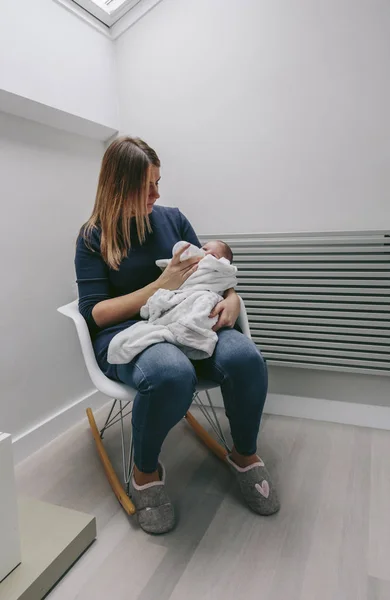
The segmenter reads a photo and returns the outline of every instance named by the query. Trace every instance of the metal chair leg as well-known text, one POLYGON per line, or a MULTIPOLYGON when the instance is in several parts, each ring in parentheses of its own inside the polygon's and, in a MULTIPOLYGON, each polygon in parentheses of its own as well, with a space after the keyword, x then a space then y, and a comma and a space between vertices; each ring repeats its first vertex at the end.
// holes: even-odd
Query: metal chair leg
POLYGON ((135 514, 136 510, 134 505, 125 490, 112 466, 111 462, 105 449, 101 437, 101 435, 97 427, 95 419, 92 410, 88 407, 87 414, 91 429, 96 445, 98 453, 108 480, 117 498, 127 514, 131 515, 135 514))
POLYGON ((121 435, 122 455, 122 459, 123 477, 126 488, 127 494, 129 494, 129 490, 130 480, 132 472, 133 466, 133 442, 132 427, 130 426, 128 435, 129 435, 128 445, 126 442, 126 438, 124 424, 124 417, 128 415, 132 411, 130 411, 123 416, 122 402, 120 400, 120 413, 121 435), (127 444, 128 448, 126 449, 127 444))
MULTIPOLYGON (((134 455, 132 427, 125 428, 124 420, 132 411, 132 402, 114 400, 104 425, 99 432, 91 409, 87 408, 87 414, 92 432, 102 464, 109 482, 114 492, 127 514, 132 515, 137 511, 129 496, 129 489, 134 463, 134 455), (120 421, 123 483, 122 484, 114 470, 102 441, 105 431, 120 421)), ((217 438, 212 437, 189 411, 185 418, 194 431, 207 447, 219 458, 225 461, 230 449, 225 437, 214 405, 207 390, 206 392, 208 404, 204 403, 197 392, 194 396, 194 401, 210 425, 217 438)))
POLYGON ((229 446, 224 435, 218 418, 215 409, 208 392, 206 392, 207 397, 210 404, 209 406, 202 402, 198 392, 194 396, 194 402, 198 407, 201 411, 203 415, 211 426, 219 441, 225 448, 229 453, 230 449, 229 446))
POLYGON ((128 401, 123 403, 121 400, 120 407, 116 413, 111 417, 113 411, 118 401, 114 400, 108 416, 104 425, 100 432, 100 435, 102 439, 106 430, 124 418, 132 412, 132 401, 128 401), (127 413, 123 414, 124 409, 131 403, 131 407, 127 413))
POLYGON ((187 421, 194 431, 207 447, 219 458, 225 461, 228 453, 230 453, 230 448, 225 437, 214 406, 209 393, 206 390, 206 394, 209 404, 209 406, 202 401, 197 391, 194 395, 194 403, 200 410, 210 425, 217 438, 217 440, 209 434, 206 430, 197 420, 191 412, 187 412, 186 417, 187 421))
POLYGON ((103 427, 100 432, 100 436, 102 440, 103 439, 104 433, 107 428, 111 416, 117 402, 117 400, 114 400, 105 423, 103 427))
POLYGON ((193 415, 192 413, 188 411, 185 417, 188 423, 192 428, 196 434, 207 447, 221 460, 225 461, 228 454, 228 451, 220 444, 204 429, 193 415))

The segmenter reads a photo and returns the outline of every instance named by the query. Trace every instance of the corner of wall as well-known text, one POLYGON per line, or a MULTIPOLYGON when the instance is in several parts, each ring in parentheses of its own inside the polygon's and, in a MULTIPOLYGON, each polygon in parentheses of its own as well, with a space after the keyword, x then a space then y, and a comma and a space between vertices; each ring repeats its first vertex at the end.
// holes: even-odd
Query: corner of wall
POLYGON ((96 411, 110 401, 105 395, 95 390, 58 411, 32 427, 13 438, 13 447, 15 463, 19 463, 41 448, 49 443, 85 418, 85 411, 89 407, 96 411))

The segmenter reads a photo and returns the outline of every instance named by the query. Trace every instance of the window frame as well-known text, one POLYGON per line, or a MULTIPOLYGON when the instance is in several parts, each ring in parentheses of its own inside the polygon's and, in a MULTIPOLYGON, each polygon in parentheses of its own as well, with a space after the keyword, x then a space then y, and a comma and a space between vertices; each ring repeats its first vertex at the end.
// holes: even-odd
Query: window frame
POLYGON ((110 14, 92 0, 70 0, 76 5, 97 19, 107 27, 111 27, 129 11, 136 5, 139 3, 139 0, 126 0, 116 9, 110 14))
POLYGON ((85 0, 51 0, 55 3, 61 6, 66 10, 92 27, 100 33, 112 40, 117 39, 134 24, 163 0, 128 0, 116 10, 114 14, 110 15, 93 2, 85 0), (93 13, 89 11, 93 9, 93 13))

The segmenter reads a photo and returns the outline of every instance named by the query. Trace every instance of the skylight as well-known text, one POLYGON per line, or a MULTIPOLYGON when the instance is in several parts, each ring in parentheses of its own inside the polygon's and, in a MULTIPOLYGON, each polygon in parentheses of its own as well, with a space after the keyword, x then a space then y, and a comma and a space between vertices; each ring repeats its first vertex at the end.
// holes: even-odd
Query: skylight
POLYGON ((139 0, 73 0, 73 2, 81 7, 100 21, 109 27, 115 23, 127 12, 137 4, 139 3, 139 0))
POLYGON ((92 0, 96 5, 100 7, 104 10, 109 14, 111 14, 120 7, 126 4, 126 0, 92 0))

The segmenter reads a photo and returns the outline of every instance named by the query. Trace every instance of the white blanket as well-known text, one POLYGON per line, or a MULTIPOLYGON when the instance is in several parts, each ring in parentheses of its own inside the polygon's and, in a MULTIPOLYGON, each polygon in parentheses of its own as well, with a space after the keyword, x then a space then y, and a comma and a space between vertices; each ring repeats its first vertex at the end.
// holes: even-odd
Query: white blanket
POLYGON ((126 364, 151 345, 162 342, 169 342, 177 346, 191 359, 203 359, 212 355, 218 338, 216 334, 212 329, 218 319, 208 317, 215 305, 223 299, 221 295, 225 290, 237 286, 236 274, 237 269, 225 259, 218 259, 208 254, 199 263, 197 271, 189 277, 179 290, 174 291, 159 289, 140 310, 141 317, 149 320, 139 322, 117 334, 111 341, 108 350, 108 362, 112 364, 126 364))

